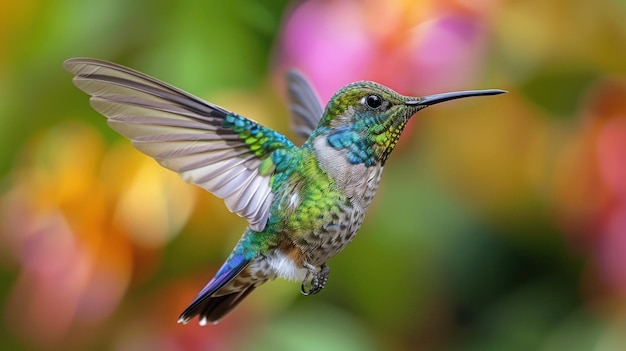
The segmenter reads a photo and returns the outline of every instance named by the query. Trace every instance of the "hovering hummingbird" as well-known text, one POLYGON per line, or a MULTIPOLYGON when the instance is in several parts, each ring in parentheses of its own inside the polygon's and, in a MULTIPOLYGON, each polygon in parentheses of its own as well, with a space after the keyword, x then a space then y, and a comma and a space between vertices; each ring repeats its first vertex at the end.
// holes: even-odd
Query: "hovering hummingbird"
POLYGON ((504 90, 479 90, 444 93, 423 97, 407 97, 377 83, 366 81, 351 83, 337 91, 323 110, 314 91, 302 76, 294 72, 288 74, 289 95, 293 120, 298 122, 294 130, 307 140, 299 148, 283 135, 254 121, 215 105, 142 73, 116 64, 90 58, 74 58, 65 61, 64 67, 75 75, 73 83, 89 95, 92 107, 108 118, 108 125, 130 140, 137 149, 152 157, 163 166, 178 173, 185 181, 198 185, 224 200, 228 209, 248 220, 248 227, 224 264, 180 316, 178 321, 185 324, 198 315, 200 325, 216 323, 259 286, 278 277, 301 282, 301 292, 305 295, 316 294, 325 287, 329 274, 327 261, 339 252, 352 240, 359 229, 378 186, 385 162, 394 148, 406 124, 415 113, 428 106, 450 100, 468 97, 501 94, 504 90))

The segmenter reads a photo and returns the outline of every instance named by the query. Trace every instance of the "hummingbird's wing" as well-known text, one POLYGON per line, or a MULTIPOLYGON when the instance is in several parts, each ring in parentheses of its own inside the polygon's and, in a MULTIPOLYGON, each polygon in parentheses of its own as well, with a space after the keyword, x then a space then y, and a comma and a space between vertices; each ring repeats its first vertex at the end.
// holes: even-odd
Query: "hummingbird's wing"
POLYGON ((313 131, 318 125, 323 113, 323 109, 319 99, 315 91, 303 75, 296 71, 291 70, 287 72, 288 95, 290 104, 291 116, 291 126, 294 131, 303 138, 307 139, 313 131))
POLYGON ((115 130, 131 140, 136 148, 155 159, 163 166, 180 174, 182 178, 207 190, 224 200, 228 209, 247 219, 251 228, 256 231, 262 231, 266 225, 273 196, 270 184, 270 178, 275 168, 270 154, 277 149, 295 147, 286 137, 279 133, 144 74, 116 64, 88 58, 76 58, 65 61, 64 67, 75 75, 73 81, 76 86, 90 95, 92 107, 108 118, 108 124, 115 130))

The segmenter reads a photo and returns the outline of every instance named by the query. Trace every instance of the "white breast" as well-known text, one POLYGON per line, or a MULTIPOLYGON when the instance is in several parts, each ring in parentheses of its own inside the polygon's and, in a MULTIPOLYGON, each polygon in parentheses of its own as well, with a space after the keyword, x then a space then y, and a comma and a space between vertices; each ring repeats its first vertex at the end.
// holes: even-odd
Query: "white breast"
POLYGON ((338 150, 330 146, 325 138, 319 137, 313 141, 314 147, 314 151, 317 157, 320 169, 325 172, 334 179, 338 187, 351 201, 356 210, 365 212, 371 201, 377 189, 383 169, 381 165, 367 167, 363 164, 352 164, 348 162, 345 150, 338 150))
POLYGON ((277 276, 286 279, 290 281, 303 281, 306 275, 307 270, 296 265, 291 258, 276 250, 274 253, 266 258, 266 261, 277 276))

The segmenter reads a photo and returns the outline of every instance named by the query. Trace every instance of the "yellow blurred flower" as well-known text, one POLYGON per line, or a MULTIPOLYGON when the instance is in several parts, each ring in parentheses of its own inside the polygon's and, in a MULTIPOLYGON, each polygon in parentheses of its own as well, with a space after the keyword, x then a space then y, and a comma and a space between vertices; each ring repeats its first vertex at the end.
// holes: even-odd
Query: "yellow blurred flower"
POLYGON ((70 332, 88 325, 99 324, 112 314, 128 288, 135 267, 134 250, 139 247, 154 249, 164 245, 179 231, 191 213, 195 200, 195 191, 174 174, 162 169, 152 160, 139 154, 128 143, 106 150, 99 134, 83 124, 64 124, 45 132, 28 145, 18 164, 10 174, 8 190, 0 199, 2 228, 0 235, 4 257, 11 257, 6 264, 18 264, 19 276, 11 290, 5 312, 14 332, 33 345, 61 345, 70 332))

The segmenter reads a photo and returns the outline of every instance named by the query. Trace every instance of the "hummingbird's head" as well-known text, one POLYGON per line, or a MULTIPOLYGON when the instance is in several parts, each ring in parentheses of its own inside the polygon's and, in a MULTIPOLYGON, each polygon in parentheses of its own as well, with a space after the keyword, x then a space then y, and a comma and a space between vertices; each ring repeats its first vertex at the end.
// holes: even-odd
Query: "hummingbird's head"
POLYGON ((328 104, 318 127, 312 137, 326 137, 330 146, 336 149, 346 149, 349 161, 353 164, 363 163, 367 166, 384 163, 394 148, 406 124, 413 115, 420 110, 431 105, 450 100, 467 97, 498 94, 506 92, 502 90, 483 90, 455 92, 432 95, 424 97, 410 97, 401 95, 387 87, 374 82, 363 81, 350 84, 337 91, 328 104))

